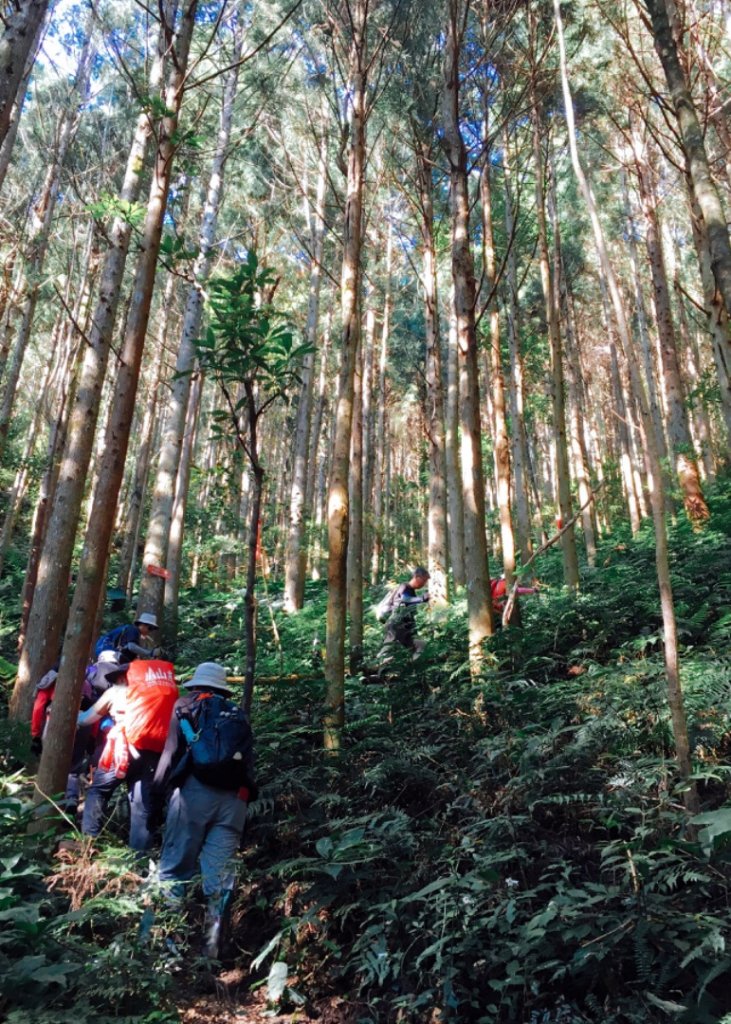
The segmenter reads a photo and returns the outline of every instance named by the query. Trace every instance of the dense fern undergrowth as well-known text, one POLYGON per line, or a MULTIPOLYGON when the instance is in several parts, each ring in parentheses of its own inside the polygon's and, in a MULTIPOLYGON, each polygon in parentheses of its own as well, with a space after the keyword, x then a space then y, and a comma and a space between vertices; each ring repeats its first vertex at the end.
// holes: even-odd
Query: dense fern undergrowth
MULTIPOLYGON (((731 492, 713 499, 711 525, 700 534, 679 521, 671 531, 673 579, 682 644, 682 673, 703 814, 688 826, 674 767, 651 534, 633 540, 618 533, 604 541, 596 570, 585 569, 577 597, 561 590, 559 556, 549 555, 539 567, 546 590, 523 602, 523 626, 502 632, 490 643, 482 679, 471 680, 464 662, 465 610, 458 600, 445 618, 424 616, 421 630, 429 645, 420 661, 398 660, 386 684, 347 681, 347 725, 341 758, 324 755, 321 743, 324 588, 310 583, 304 612, 287 618, 280 612, 274 583, 260 610, 260 677, 286 677, 259 683, 254 713, 262 794, 251 811, 226 963, 243 969, 247 987, 267 990, 273 1014, 296 1011, 302 1021, 337 994, 343 1023, 403 1021, 549 1024, 731 1021, 731 793, 729 769, 731 714, 731 492)), ((163 941, 165 929, 180 930, 180 922, 160 923, 152 943, 140 943, 137 930, 147 897, 128 854, 113 835, 98 853, 56 851, 54 838, 27 836, 29 786, 23 767, 27 737, 3 724, 0 805, 0 1013, 9 1021, 175 1021, 192 979, 206 972, 190 946, 184 969, 163 941)), ((225 654, 231 667, 242 661, 242 594, 188 594, 178 666, 225 654)), ((381 631, 374 619, 367 632, 367 655, 377 651, 381 631)))

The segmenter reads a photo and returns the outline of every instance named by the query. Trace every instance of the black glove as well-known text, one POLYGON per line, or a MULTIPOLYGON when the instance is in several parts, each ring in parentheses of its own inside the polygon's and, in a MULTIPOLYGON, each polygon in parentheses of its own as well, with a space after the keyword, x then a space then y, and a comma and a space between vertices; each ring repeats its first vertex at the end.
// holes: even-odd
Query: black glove
POLYGON ((42 746, 43 744, 41 736, 35 736, 31 738, 30 748, 31 752, 36 756, 40 756, 42 752, 42 746))
POLYGON ((423 596, 422 599, 423 603, 427 603, 430 599, 430 595, 427 591, 423 596))

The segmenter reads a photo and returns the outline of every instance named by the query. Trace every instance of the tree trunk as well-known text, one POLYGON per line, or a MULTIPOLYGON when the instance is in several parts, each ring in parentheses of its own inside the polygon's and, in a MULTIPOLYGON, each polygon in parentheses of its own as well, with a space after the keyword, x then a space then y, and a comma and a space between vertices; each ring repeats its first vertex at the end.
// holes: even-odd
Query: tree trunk
MULTIPOLYGON (((586 204, 594 233, 597 251, 607 283, 614 311, 618 333, 633 382, 633 389, 641 411, 655 535, 655 555, 664 633, 664 649, 668 699, 671 715, 679 774, 687 786, 684 798, 688 812, 697 813, 699 805, 696 787, 691 780, 691 750, 679 671, 677 629, 670 572, 661 466, 650 412, 643 388, 631 341, 630 333, 618 284, 608 257, 605 240, 594 197, 581 164, 577 146, 572 97, 568 77, 564 37, 559 0, 554 0, 554 12, 558 34, 562 84, 571 158, 578 184, 586 204)), ((656 4, 662 0, 648 0, 656 4)))
POLYGON ((316 504, 316 493, 320 463, 319 454, 323 420, 326 412, 327 400, 326 396, 328 384, 328 363, 332 317, 332 309, 330 309, 325 321, 320 352, 317 397, 312 414, 308 452, 308 460, 305 503, 305 508, 309 510, 308 514, 314 519, 314 511, 316 504))
POLYGON ((386 430, 387 420, 386 412, 387 400, 386 390, 391 298, 391 280, 393 249, 393 225, 389 219, 386 249, 386 289, 379 355, 375 439, 373 515, 373 543, 371 561, 371 585, 376 584, 384 567, 384 536, 386 528, 388 495, 388 487, 385 481, 385 469, 384 465, 388 450, 388 443, 386 430))
MULTIPOLYGON (((480 178, 483 236, 483 257, 487 288, 492 294, 489 316, 490 324, 489 352, 492 399, 493 433, 495 472, 503 568, 508 588, 512 587, 516 568, 515 545, 511 515, 511 471, 510 448, 507 425, 504 374, 502 357, 497 289, 497 265, 493 230, 491 184, 490 180, 491 160, 491 149, 487 147, 484 155, 480 178)), ((505 162, 507 167, 508 141, 506 132, 505 139, 505 162)), ((487 114, 484 133, 488 137, 487 114)))
POLYGON ((32 73, 43 33, 40 26, 35 43, 32 47, 25 62, 25 68, 17 89, 16 98, 12 108, 6 132, 0 146, 0 190, 1 192, 6 177, 19 128, 21 116, 30 78, 32 73))
POLYGON ((61 408, 67 409, 67 397, 75 377, 82 339, 76 326, 82 331, 86 331, 90 298, 96 275, 97 250, 95 229, 92 223, 87 230, 87 240, 79 284, 73 277, 73 253, 69 263, 66 294, 64 302, 68 307, 76 284, 77 297, 70 322, 65 309, 61 307, 52 332, 50 349, 52 354, 44 373, 26 446, 9 501, 8 510, 0 541, 0 574, 11 542, 15 521, 29 481, 29 461, 35 446, 42 414, 53 419, 53 401, 57 394, 61 396, 61 408))
POLYGON ((658 453, 662 460, 667 459, 667 445, 658 392, 656 373, 650 344, 645 304, 637 250, 637 241, 638 233, 631 207, 626 173, 623 167, 621 177, 622 181, 624 212, 627 223, 628 247, 635 293, 637 329, 641 349, 650 407, 658 443, 658 453))
POLYGON ((652 25, 655 47, 663 69, 677 120, 681 143, 687 163, 688 170, 707 235, 711 258, 711 271, 726 308, 727 315, 731 316, 731 245, 727 223, 720 196, 710 169, 702 130, 679 56, 677 43, 673 36, 666 0, 644 0, 652 25))
POLYGON ((695 429, 695 447, 700 453, 702 469, 706 480, 712 482, 715 476, 711 427, 710 420, 704 400, 698 393, 701 382, 702 369, 700 355, 696 337, 690 332, 684 297, 676 267, 673 277, 673 282, 678 312, 680 336, 685 353, 688 381, 690 386, 689 409, 692 416, 695 429))
MULTIPOLYGON (((78 386, 80 345, 69 358, 68 365, 70 371, 63 375, 57 414, 49 432, 48 461, 40 484, 32 526, 28 560, 22 594, 21 615, 17 645, 21 666, 24 658, 32 605, 35 600, 35 593, 42 552, 46 541, 48 513, 56 492, 61 457, 66 439, 70 409, 73 405, 78 386)), ((58 629, 60 635, 64 627, 69 579, 67 575, 59 602, 53 610, 53 628, 58 629), (58 615, 58 609, 64 609, 64 614, 58 615)), ((26 711, 29 718, 31 708, 26 711)))
POLYGON ((4 30, 0 43, 0 143, 4 140, 9 128, 13 106, 16 100, 29 56, 33 49, 49 4, 49 0, 15 0, 12 13, 4 19, 4 30))
POLYGON ((646 243, 651 273, 665 395, 669 442, 688 518, 695 526, 709 519, 709 511, 704 497, 688 421, 685 395, 680 370, 674 324, 661 235, 657 214, 656 203, 644 147, 636 129, 633 135, 634 155, 646 232, 646 243))
POLYGON ((169 543, 167 565, 171 575, 165 584, 165 618, 167 635, 171 637, 174 644, 177 640, 178 602, 181 580, 184 525, 188 498, 194 442, 197 430, 203 381, 201 373, 194 377, 189 398, 186 427, 179 465, 169 543))
POLYGON ((243 19, 239 19, 234 28, 231 62, 234 66, 224 78, 218 133, 209 176, 198 239, 198 252, 193 269, 193 282, 188 292, 175 371, 169 393, 151 503, 136 613, 150 612, 162 619, 164 595, 164 578, 144 571, 148 565, 165 567, 173 510, 176 482, 182 446, 192 374, 196 358, 195 341, 199 338, 203 309, 203 288, 210 273, 220 207, 223 198, 225 164, 228 156, 234 105, 238 83, 238 60, 241 53, 244 30, 243 19))
MULTIPOLYGON (((545 200, 544 177, 546 170, 541 137, 541 118, 538 105, 535 69, 533 69, 530 85, 533 152, 535 175, 535 195, 540 273, 551 354, 551 399, 553 432, 556 446, 556 466, 558 509, 557 523, 559 528, 573 518, 567 442, 562 342, 559 316, 557 283, 550 264, 545 200)), ((579 574, 574 526, 562 533, 561 544, 565 585, 571 588, 579 587, 579 574)))
MULTIPOLYGON (((65 604, 74 544, 93 447, 109 353, 132 228, 128 220, 120 217, 115 219, 110 232, 110 247, 103 264, 99 293, 88 336, 79 385, 71 410, 66 447, 60 469, 56 494, 48 519, 48 554, 43 556, 29 624, 33 640, 30 646, 25 645, 11 704, 12 714, 22 718, 29 717, 33 698, 33 686, 55 660, 61 635, 61 624, 56 613, 58 607, 65 604)), ((133 203, 138 198, 148 137, 152 129, 147 112, 139 115, 128 158, 120 198, 120 203, 133 203)), ((162 56, 158 55, 150 74, 150 95, 158 88, 162 72, 162 56)), ((165 48, 161 38, 160 52, 165 48)))
MULTIPOLYGON (((13 534, 19 511, 27 490, 30 474, 30 464, 37 444, 41 421, 45 410, 43 401, 37 401, 35 407, 26 442, 10 493, 8 497, 6 511, 0 536, 0 577, 2 574, 6 557, 11 544, 13 534)), ((45 369, 39 395, 48 395, 49 384, 57 357, 57 348, 55 344, 51 347, 51 355, 45 369)))
POLYGON ((482 462, 477 347, 475 319, 476 290, 469 227, 470 202, 469 198, 466 150, 459 125, 459 61, 461 41, 461 0, 450 0, 448 10, 442 104, 445 144, 449 163, 451 220, 452 224, 452 273, 459 357, 462 478, 470 666, 476 672, 481 662, 483 640, 494 632, 486 536, 484 497, 485 493, 482 462))
POLYGON ((722 296, 716 285, 711 266, 711 253, 705 224, 695 196, 692 180, 686 170, 693 236, 699 265, 699 269, 710 336, 712 341, 713 354, 718 378, 722 412, 727 436, 727 449, 731 452, 731 318, 727 312, 722 296))
POLYGON ((555 190, 555 177, 551 174, 548 202, 551 217, 554 248, 554 264, 553 271, 554 285, 559 296, 558 315, 564 310, 564 331, 568 385, 571 450, 575 472, 583 533, 588 565, 596 566, 596 538, 594 524, 592 494, 589 478, 588 461, 584 438, 583 412, 580 391, 580 370, 573 332, 563 265, 560 228, 555 190))
MULTIPOLYGON (((137 556, 142 524, 142 514, 146 495, 154 436, 158 425, 160 378, 164 360, 160 358, 158 375, 145 404, 144 414, 140 430, 140 441, 137 451, 135 465, 126 512, 123 536, 118 565, 118 587, 126 593, 128 600, 131 600, 136 572, 137 556)), ((170 274, 170 282, 174 280, 170 274)))
POLYGON ((426 349, 425 365, 426 381, 426 407, 425 420, 429 457, 429 489, 427 519, 428 529, 427 540, 431 603, 436 607, 448 603, 448 582, 447 517, 444 406, 442 379, 437 280, 437 260, 434 239, 433 183, 432 178, 431 145, 415 137, 421 237, 422 241, 423 279, 426 349))
POLYGON ((246 648, 244 686, 242 704, 246 712, 250 715, 255 676, 257 644, 257 610, 255 593, 257 554, 260 547, 260 528, 264 475, 264 471, 259 459, 258 418, 254 388, 250 381, 245 381, 246 411, 248 419, 248 450, 247 454, 252 474, 252 488, 250 499, 247 571, 245 597, 245 632, 246 648))
POLYGON ((363 435, 362 370, 363 360, 361 347, 356 357, 353 391, 353 408, 349 478, 349 515, 347 565, 347 595, 349 618, 349 663, 351 675, 356 673, 362 661, 363 649, 363 435))
MULTIPOLYGON (((328 180, 327 152, 328 136, 325 123, 323 124, 319 150, 318 173, 314 211, 310 208, 309 196, 305 195, 305 214, 310 223, 311 257, 310 271, 306 343, 312 350, 305 357, 301 373, 302 381, 295 428, 294 461, 290 502, 284 590, 284 608, 291 613, 303 607, 306 564, 306 551, 303 543, 307 516, 306 493, 315 357, 319 320, 322 262, 325 221, 325 204, 328 180)), ((323 119, 327 109, 323 106, 323 119)))
POLYGON ((451 285, 449 300, 449 317, 446 414, 445 427, 445 459, 447 483, 448 548, 454 586, 458 588, 465 586, 464 520, 459 431, 459 361, 457 329, 454 300, 454 284, 451 285))
POLYGON ((88 97, 90 74, 95 55, 89 35, 82 48, 70 96, 58 122, 52 157, 47 171, 39 200, 35 204, 31 215, 32 224, 28 242, 29 251, 28 256, 27 290, 23 304, 20 324, 5 377, 3 398, 0 404, 0 461, 4 454, 21 372, 33 325, 50 238, 50 231, 60 187, 60 177, 70 146, 74 139, 80 123, 82 105, 88 97))
MULTIPOLYGON (((598 525, 596 500, 591 500, 592 492, 591 479, 594 475, 592 468, 585 412, 592 408, 583 380, 578 336, 575 327, 572 298, 567 281, 562 255, 559 249, 560 266, 557 270, 561 304, 565 317, 565 330, 570 408, 572 454, 575 468, 583 532, 588 564, 592 567, 596 565, 598 525)), ((555 216, 556 210, 556 198, 552 196, 552 208, 555 216)), ((557 222, 554 235, 560 244, 557 222)))
POLYGON ((156 159, 145 218, 140 237, 140 254, 133 284, 133 299, 121 354, 105 447, 88 530, 85 538, 56 687, 54 708, 40 764, 36 786, 39 800, 64 789, 72 750, 85 667, 92 641, 93 622, 104 580, 104 573, 132 422, 141 362, 148 323, 167 200, 177 143, 177 118, 182 100, 190 44, 195 24, 197 0, 189 0, 183 7, 176 37, 172 43, 171 70, 164 98, 165 114, 159 126, 156 159))
MULTIPOLYGON (((518 279, 515 246, 511 246, 506 262, 506 300, 510 370, 509 385, 510 405, 515 518, 517 541, 523 565, 531 558, 533 550, 531 531, 529 491, 529 479, 530 469, 524 417, 524 369, 520 343, 520 317, 518 297, 518 279)), ((505 166, 504 185, 504 216, 506 236, 509 240, 514 236, 515 228, 511 179, 511 167, 509 163, 505 166)))
POLYGON ((368 8, 367 0, 352 0, 349 9, 351 25, 349 64, 349 93, 351 108, 350 139, 347 172, 347 190, 343 234, 343 255, 341 279, 341 301, 342 333, 341 366, 335 420, 335 431, 328 498, 328 593, 325 673, 327 682, 324 722, 324 745, 327 750, 339 751, 344 717, 344 650, 345 646, 348 527, 349 520, 348 477, 353 409, 353 387, 360 332, 360 301, 362 216, 366 134, 366 111, 368 63, 366 53, 367 16, 368 8))

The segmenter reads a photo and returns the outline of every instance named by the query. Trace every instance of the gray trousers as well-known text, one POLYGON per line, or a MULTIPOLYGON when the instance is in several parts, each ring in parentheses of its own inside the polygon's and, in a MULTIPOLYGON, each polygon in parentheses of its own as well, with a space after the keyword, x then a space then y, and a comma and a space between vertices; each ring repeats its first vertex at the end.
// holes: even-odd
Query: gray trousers
POLYGON ((165 883, 173 900, 183 899, 187 884, 193 879, 199 861, 204 895, 208 900, 215 899, 234 887, 235 857, 245 825, 247 804, 238 797, 237 793, 206 786, 190 775, 179 789, 174 790, 169 803, 158 875, 160 882, 165 883))

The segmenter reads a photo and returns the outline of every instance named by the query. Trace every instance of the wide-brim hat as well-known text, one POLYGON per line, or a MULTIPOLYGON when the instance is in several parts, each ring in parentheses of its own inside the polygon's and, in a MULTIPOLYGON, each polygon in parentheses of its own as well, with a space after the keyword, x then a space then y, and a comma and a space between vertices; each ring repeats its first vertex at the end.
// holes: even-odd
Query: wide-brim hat
POLYGON ((190 680, 181 685, 188 689, 194 688, 211 689, 230 695, 234 692, 227 682, 225 668, 221 665, 211 662, 205 662, 197 666, 190 680))
POLYGON ((157 616, 153 613, 143 612, 134 620, 134 624, 138 626, 143 624, 148 626, 151 629, 158 630, 157 616))
POLYGON ((106 689, 111 683, 110 674, 115 672, 120 666, 119 657, 116 651, 102 651, 98 660, 92 682, 94 687, 99 690, 106 689))
POLYGON ((107 669, 105 666, 104 675, 106 680, 110 683, 114 683, 126 681, 126 677, 130 667, 129 663, 115 666, 111 664, 107 669))

